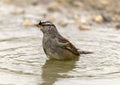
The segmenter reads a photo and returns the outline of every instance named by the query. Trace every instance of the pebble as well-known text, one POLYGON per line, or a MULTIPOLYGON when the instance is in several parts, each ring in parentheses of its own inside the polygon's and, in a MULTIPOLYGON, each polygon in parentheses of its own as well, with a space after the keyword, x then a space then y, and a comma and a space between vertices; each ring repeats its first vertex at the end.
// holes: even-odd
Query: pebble
POLYGON ((111 17, 107 15, 103 14, 99 15, 98 15, 93 18, 93 22, 94 21, 98 23, 109 22, 113 21, 112 20, 111 17))
POLYGON ((49 3, 48 6, 48 10, 50 11, 54 11, 58 10, 58 8, 60 5, 61 4, 56 1, 49 3))
POLYGON ((100 15, 98 15, 94 17, 93 20, 94 21, 98 23, 100 23, 104 21, 102 16, 100 15))
POLYGON ((119 30, 120 30, 120 24, 118 24, 117 26, 116 24, 116 29, 119 30))
POLYGON ((69 23, 63 22, 59 22, 58 24, 63 27, 66 27, 68 24, 69 23))
POLYGON ((81 30, 91 30, 91 27, 89 26, 84 25, 80 25, 79 28, 81 30))
POLYGON ((23 22, 23 26, 31 26, 33 24, 28 20, 24 20, 23 22))

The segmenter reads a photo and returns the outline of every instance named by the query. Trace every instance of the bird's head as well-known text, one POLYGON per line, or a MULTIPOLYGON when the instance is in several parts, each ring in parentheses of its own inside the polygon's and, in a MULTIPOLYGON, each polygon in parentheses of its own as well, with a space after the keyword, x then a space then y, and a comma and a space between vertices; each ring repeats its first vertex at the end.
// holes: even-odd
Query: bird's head
POLYGON ((39 29, 40 27, 40 30, 44 33, 49 33, 53 32, 53 33, 57 31, 56 27, 55 26, 52 22, 48 21, 41 21, 37 24, 36 25, 39 29))

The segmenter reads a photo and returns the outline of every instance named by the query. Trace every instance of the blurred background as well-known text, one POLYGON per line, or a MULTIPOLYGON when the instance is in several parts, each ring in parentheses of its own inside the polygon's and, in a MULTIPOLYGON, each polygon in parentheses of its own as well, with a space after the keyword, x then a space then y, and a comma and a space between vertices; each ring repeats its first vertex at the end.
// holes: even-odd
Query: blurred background
POLYGON ((118 0, 0 0, 0 76, 0 85, 74 85, 72 84, 79 85, 119 85, 120 81, 119 82, 120 76, 120 38, 120 1, 118 0), (42 32, 33 25, 37 23, 41 20, 48 20, 54 23, 57 27, 61 35, 70 40, 77 48, 81 50, 85 50, 94 52, 93 54, 83 55, 80 56, 79 60, 73 61, 56 61, 48 60, 42 48, 42 36, 43 38, 42 32))

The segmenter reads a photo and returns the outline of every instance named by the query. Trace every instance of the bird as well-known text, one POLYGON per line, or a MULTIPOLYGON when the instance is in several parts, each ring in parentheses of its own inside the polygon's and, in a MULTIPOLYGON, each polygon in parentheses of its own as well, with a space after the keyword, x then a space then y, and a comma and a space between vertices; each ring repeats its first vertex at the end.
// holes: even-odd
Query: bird
POLYGON ((49 59, 62 60, 72 60, 77 58, 81 55, 79 54, 89 54, 93 52, 85 51, 80 51, 67 39, 62 36, 58 31, 56 27, 52 22, 48 21, 42 21, 42 20, 37 24, 34 25, 37 27, 42 31, 43 35, 42 43, 43 49, 46 55, 49 59))

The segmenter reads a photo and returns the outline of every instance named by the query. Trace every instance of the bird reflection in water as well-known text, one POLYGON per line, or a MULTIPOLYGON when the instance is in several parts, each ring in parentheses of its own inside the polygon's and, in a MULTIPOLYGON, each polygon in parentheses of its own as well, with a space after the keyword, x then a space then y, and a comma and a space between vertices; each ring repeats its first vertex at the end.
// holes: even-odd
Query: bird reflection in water
POLYGON ((60 78, 65 78, 70 76, 60 75, 60 73, 66 73, 70 71, 75 68, 75 64, 78 59, 75 60, 67 61, 63 61, 51 60, 47 60, 45 64, 42 69, 43 71, 42 75, 43 83, 40 85, 52 85, 60 78))

